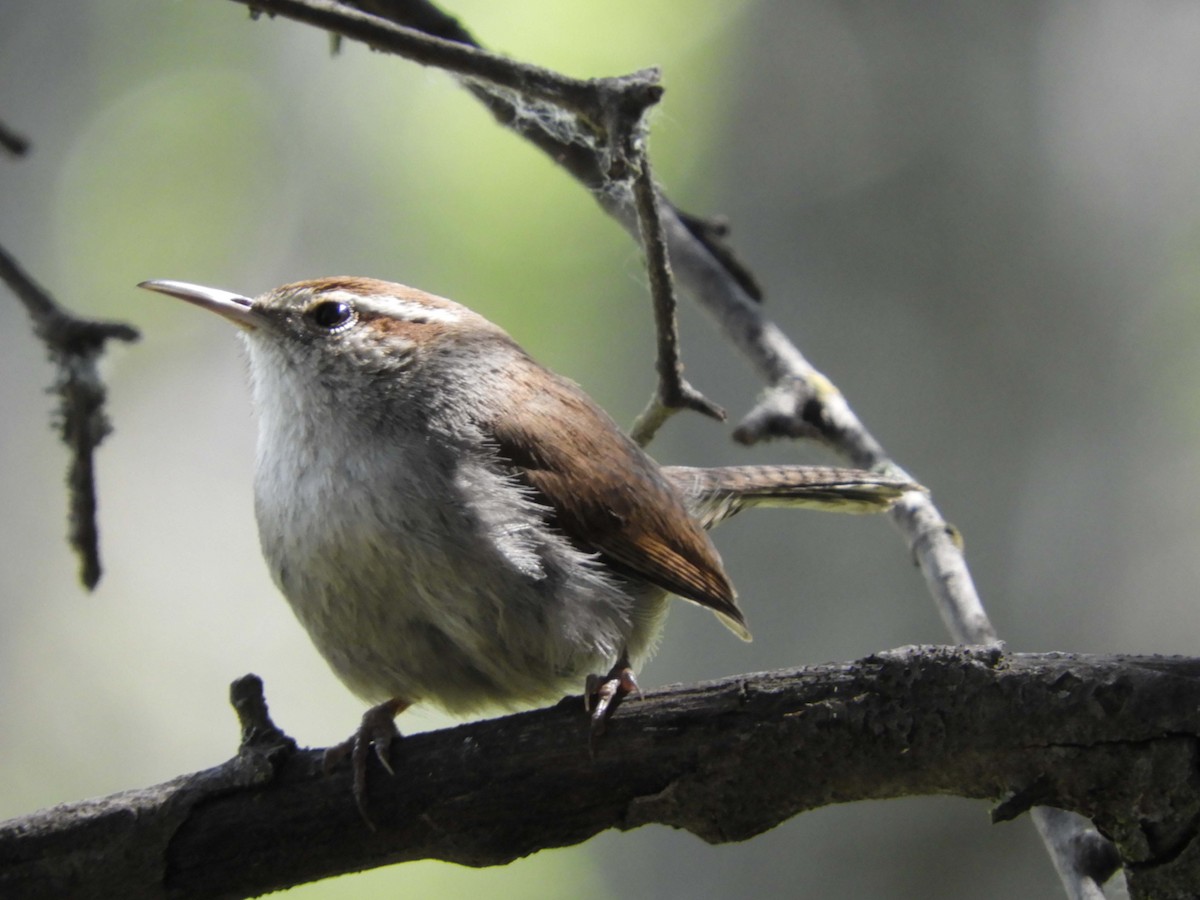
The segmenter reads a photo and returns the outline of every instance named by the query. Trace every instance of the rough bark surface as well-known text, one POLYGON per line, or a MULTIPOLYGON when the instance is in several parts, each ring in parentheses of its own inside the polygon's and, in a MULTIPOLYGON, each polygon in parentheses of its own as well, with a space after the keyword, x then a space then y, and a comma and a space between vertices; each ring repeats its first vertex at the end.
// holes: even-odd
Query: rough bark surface
POLYGON ((698 685, 672 687, 624 702, 605 735, 589 748, 587 718, 577 696, 547 709, 407 737, 394 747, 395 778, 372 766, 369 802, 374 831, 358 817, 345 768, 324 775, 320 750, 299 750, 269 722, 253 676, 234 684, 245 737, 239 754, 223 765, 157 786, 47 810, 0 825, 0 895, 7 897, 243 897, 344 872, 415 859, 438 858, 475 866, 496 865, 547 847, 578 843, 607 828, 631 829, 654 822, 686 829, 711 842, 743 841, 804 810, 838 802, 924 794, 951 794, 999 802, 994 816, 1007 819, 1039 804, 1087 814, 1119 847, 1133 897, 1195 897, 1200 879, 1196 834, 1200 803, 1197 739, 1200 729, 1200 659, 1002 653, 1000 649, 924 647, 885 652, 852 663, 748 675, 698 685))

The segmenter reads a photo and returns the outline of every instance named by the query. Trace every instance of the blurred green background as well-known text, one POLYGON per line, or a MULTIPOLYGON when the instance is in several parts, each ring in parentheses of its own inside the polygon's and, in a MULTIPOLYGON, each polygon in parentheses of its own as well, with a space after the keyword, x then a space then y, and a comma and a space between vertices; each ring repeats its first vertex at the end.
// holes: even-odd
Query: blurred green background
MULTIPOLYGON (((351 45, 331 59, 325 35, 217 0, 8 0, 0 5, 0 118, 36 142, 28 160, 0 159, 0 240, 46 286, 78 313, 133 321, 145 339, 107 358, 115 433, 99 454, 100 523, 106 574, 94 597, 81 592, 65 542, 64 454, 48 428, 50 370, 16 303, 0 301, 0 816, 155 782, 226 759, 238 737, 225 686, 248 670, 263 675, 276 721, 305 745, 333 744, 355 727, 361 706, 329 673, 269 581, 257 550, 250 489, 254 434, 237 342, 224 322, 133 289, 144 278, 179 278, 252 293, 301 277, 356 273, 403 281, 461 300, 501 323, 545 362, 577 379, 624 423, 642 407, 653 383, 651 322, 638 251, 579 188, 532 149, 503 131, 445 75, 351 45)), ((1200 568, 1200 361, 1200 165, 1200 8, 1190 4, 739 2, 458 0, 449 8, 489 47, 584 78, 661 64, 668 90, 651 133, 655 165, 672 198, 687 210, 729 214, 738 246, 767 286, 771 314, 840 386, 865 421, 964 532, 974 574, 994 621, 1013 649, 1196 654, 1200 568)), ((1057 881, 1028 821, 992 827, 982 803, 926 798, 817 810, 745 844, 710 848, 688 834, 650 827, 478 873, 432 862, 310 885, 295 896, 683 897, 1058 897, 1057 881)), ((859 656, 887 647, 946 638, 904 547, 885 520, 765 512, 733 521, 717 538, 758 639, 742 646, 702 611, 679 605, 644 686, 859 656)), ((760 385, 691 307, 682 311, 689 379, 738 418, 760 385)), ((713 422, 681 416, 651 449, 663 461, 706 463, 827 459, 813 448, 778 444, 745 451, 713 422)), ((415 710, 400 721, 408 731, 442 725, 437 714, 415 710)))

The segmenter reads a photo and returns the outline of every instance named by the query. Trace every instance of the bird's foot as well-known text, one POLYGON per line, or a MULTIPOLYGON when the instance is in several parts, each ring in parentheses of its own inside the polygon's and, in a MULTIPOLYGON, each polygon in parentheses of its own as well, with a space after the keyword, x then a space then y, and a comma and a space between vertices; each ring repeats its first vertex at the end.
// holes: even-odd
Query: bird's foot
POLYGON ((368 759, 373 746, 376 757, 390 776, 395 774, 389 758, 390 747, 400 733, 395 724, 395 717, 410 705, 398 699, 392 699, 369 709, 363 716, 358 730, 347 740, 326 750, 323 761, 323 767, 327 773, 348 756, 351 760, 353 779, 353 795, 359 811, 367 825, 374 831, 375 826, 367 812, 366 799, 367 773, 368 759))
POLYGON ((591 712, 591 735, 593 739, 604 733, 607 723, 624 697, 632 693, 641 696, 641 692, 628 659, 622 657, 606 676, 591 675, 587 677, 585 693, 585 708, 591 712))

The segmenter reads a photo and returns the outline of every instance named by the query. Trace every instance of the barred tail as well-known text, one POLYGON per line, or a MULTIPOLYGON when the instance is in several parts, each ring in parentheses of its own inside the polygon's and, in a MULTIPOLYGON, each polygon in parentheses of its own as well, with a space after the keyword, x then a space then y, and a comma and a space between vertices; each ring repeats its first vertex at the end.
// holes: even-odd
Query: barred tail
POLYGON ((785 506, 848 513, 875 513, 885 511, 906 491, 925 490, 915 482, 862 470, 833 467, 795 465, 766 465, 705 468, 663 467, 664 473, 673 486, 682 494, 690 512, 707 529, 749 506, 785 506))

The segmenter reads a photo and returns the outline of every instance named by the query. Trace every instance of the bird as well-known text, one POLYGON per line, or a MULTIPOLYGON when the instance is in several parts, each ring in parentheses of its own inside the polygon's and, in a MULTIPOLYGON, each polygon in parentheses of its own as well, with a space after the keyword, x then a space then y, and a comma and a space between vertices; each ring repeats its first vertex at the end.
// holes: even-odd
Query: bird
POLYGON ((638 689, 634 672, 656 647, 671 594, 709 609, 735 636, 751 639, 745 616, 708 530, 748 506, 782 505, 850 512, 883 512, 907 491, 924 490, 906 478, 849 468, 797 465, 700 467, 662 466, 649 456, 578 385, 537 362, 501 327, 459 303, 411 287, 372 278, 341 276, 289 283, 254 298, 180 281, 151 279, 138 286, 206 308, 238 326, 246 347, 258 433, 254 482, 255 510, 262 552, 274 581, 330 667, 351 691, 371 704, 355 734, 326 757, 330 764, 352 757, 355 799, 365 818, 366 773, 371 750, 387 770, 397 715, 415 703, 433 704, 455 714, 525 706, 562 695, 584 682, 593 736, 602 732, 620 698, 638 689))

